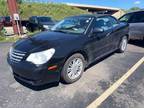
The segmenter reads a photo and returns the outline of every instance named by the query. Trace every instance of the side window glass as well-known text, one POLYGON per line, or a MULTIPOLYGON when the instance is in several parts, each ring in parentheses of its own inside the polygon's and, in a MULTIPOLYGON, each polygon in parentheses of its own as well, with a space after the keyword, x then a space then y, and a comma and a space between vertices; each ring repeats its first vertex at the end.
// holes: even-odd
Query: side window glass
POLYGON ((95 28, 100 28, 104 30, 105 31, 109 29, 106 23, 110 20, 109 19, 104 17, 99 17, 101 18, 97 18, 95 24, 95 28))
POLYGON ((38 24, 38 19, 36 18, 34 18, 34 23, 38 24))
POLYGON ((121 22, 129 22, 130 18, 131 18, 132 14, 127 14, 123 16, 118 20, 121 22))
POLYGON ((31 17, 30 20, 31 23, 36 23, 36 21, 37 21, 35 17, 31 17))
POLYGON ((32 17, 28 20, 32 23, 34 23, 33 17, 32 17))
POLYGON ((117 26, 118 25, 118 21, 114 18, 113 17, 109 17, 109 24, 112 28, 117 26))
POLYGON ((97 18, 95 24, 95 28, 101 28, 105 31, 109 30, 116 26, 117 26, 118 23, 116 19, 113 18, 108 16, 109 17, 103 17, 97 18))
POLYGON ((144 12, 142 13, 143 12, 134 14, 131 20, 132 23, 137 23, 144 22, 144 12))

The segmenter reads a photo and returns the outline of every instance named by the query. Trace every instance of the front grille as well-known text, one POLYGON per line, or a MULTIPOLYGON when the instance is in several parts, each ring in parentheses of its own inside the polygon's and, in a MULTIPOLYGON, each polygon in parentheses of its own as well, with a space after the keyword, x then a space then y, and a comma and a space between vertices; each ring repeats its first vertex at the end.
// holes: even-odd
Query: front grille
POLYGON ((9 54, 10 58, 11 61, 14 62, 18 63, 19 62, 23 60, 26 54, 26 52, 23 52, 18 50, 12 49, 9 54))

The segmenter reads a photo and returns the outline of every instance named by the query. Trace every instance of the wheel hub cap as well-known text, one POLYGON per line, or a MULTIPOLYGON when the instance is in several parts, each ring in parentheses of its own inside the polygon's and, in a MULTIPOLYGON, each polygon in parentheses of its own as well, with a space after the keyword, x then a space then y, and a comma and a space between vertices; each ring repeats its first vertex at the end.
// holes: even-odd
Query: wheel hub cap
POLYGON ((67 69, 68 77, 71 79, 75 79, 79 77, 80 76, 83 69, 83 63, 81 59, 80 58, 76 58, 72 60, 69 64, 67 69))
POLYGON ((127 43, 127 39, 123 39, 121 49, 124 51, 126 49, 127 43))

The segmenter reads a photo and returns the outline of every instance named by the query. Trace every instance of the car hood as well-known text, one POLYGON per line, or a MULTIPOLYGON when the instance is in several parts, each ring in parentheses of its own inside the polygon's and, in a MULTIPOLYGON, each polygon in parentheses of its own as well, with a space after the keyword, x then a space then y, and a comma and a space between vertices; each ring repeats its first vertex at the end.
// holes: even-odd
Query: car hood
POLYGON ((78 40, 76 39, 80 36, 74 34, 70 34, 57 32, 53 32, 45 31, 47 32, 43 32, 36 34, 33 36, 23 39, 22 39, 18 41, 13 45, 14 49, 25 52, 35 52, 42 51, 47 49, 52 48, 60 47, 61 44, 62 46, 62 44, 71 42, 75 40, 78 40))

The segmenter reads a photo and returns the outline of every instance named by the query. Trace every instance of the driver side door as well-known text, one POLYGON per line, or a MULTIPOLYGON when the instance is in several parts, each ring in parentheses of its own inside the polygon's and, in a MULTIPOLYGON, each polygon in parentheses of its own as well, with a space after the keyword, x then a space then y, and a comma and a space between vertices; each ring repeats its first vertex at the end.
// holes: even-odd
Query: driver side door
POLYGON ((93 58, 91 59, 96 59, 100 58, 109 53, 110 53, 110 52, 112 49, 112 39, 113 29, 111 24, 110 23, 111 20, 110 20, 109 16, 102 16, 104 17, 100 17, 96 19, 95 20, 93 24, 92 31, 92 36, 89 38, 91 38, 90 41, 91 50, 93 50, 93 58), (95 29, 101 29, 104 31, 102 32, 94 32, 95 29))

